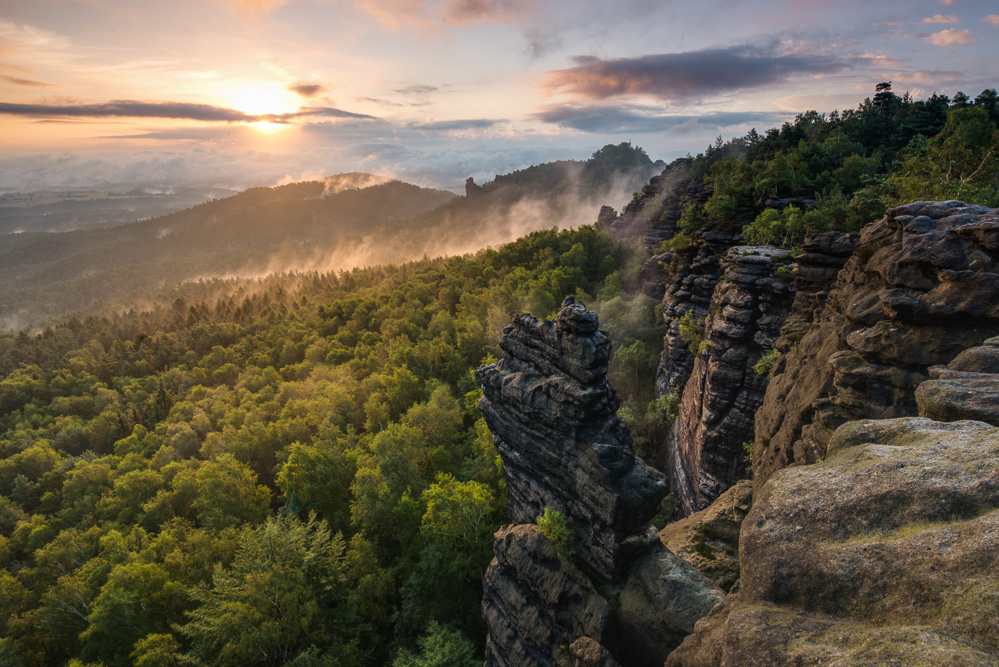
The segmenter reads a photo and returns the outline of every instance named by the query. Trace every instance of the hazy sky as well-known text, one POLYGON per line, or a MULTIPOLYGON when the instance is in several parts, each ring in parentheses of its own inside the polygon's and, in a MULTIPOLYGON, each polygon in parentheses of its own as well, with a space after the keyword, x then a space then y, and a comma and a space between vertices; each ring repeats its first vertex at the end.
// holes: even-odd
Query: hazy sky
POLYGON ((729 137, 778 124, 797 112, 854 107, 881 81, 892 80, 895 91, 920 97, 963 90, 972 96, 999 85, 999 3, 995 0, 614 0, 0 0, 0 189, 104 185, 262 185, 352 170, 383 173, 426 185, 458 187, 469 174, 482 182, 496 174, 554 158, 584 158, 607 142, 633 141, 655 158, 669 159, 702 149, 718 134, 729 137))

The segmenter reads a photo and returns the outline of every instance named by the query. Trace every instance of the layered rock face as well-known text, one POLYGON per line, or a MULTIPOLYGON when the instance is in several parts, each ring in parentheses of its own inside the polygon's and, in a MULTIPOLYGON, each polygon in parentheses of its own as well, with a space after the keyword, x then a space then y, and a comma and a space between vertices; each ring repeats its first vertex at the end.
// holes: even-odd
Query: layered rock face
POLYGON ((569 658, 565 649, 584 636, 576 660, 598 660, 605 648, 624 665, 657 665, 723 596, 720 590, 685 562, 665 550, 649 522, 666 492, 665 478, 633 455, 628 428, 615 413, 619 402, 606 377, 611 342, 599 328, 596 314, 569 298, 553 323, 521 314, 503 331, 503 360, 476 372, 485 394, 479 403, 504 463, 512 525, 496 533, 495 558, 485 574, 483 610, 488 630, 486 665, 556 665, 569 658), (547 507, 562 512, 575 538, 576 557, 561 556, 533 524, 547 507))
POLYGON ((914 394, 921 415, 942 421, 977 420, 999 427, 999 336, 986 341, 982 346, 965 350, 945 367, 937 366, 929 368, 931 380, 921 383, 914 394))
POLYGON ((503 460, 509 500, 509 520, 515 524, 533 523, 546 507, 563 512, 581 547, 579 557, 592 573, 606 582, 619 582, 634 559, 658 540, 649 522, 667 491, 663 476, 633 455, 628 428, 616 414, 620 401, 606 378, 611 342, 599 328, 596 314, 568 298, 556 321, 539 321, 527 315, 517 315, 514 324, 504 330, 501 345, 505 358, 476 372, 484 393, 480 406, 503 460))
MULTIPOLYGON (((823 458, 833 431, 848 420, 903 417, 917 414, 915 387, 930 377, 930 366, 946 363, 965 348, 974 346, 999 332, 999 211, 953 202, 917 202, 889 210, 885 218, 864 228, 857 247, 825 299, 815 298, 822 290, 809 294, 811 302, 800 307, 802 313, 815 308, 812 325, 804 334, 799 324, 800 343, 788 337, 790 350, 781 360, 756 420, 753 466, 757 488, 779 469, 791 464, 815 463, 823 458)), ((833 245, 843 250, 824 254, 842 258, 848 244, 841 236, 833 245)))
POLYGON ((999 429, 981 422, 942 423, 923 418, 851 422, 838 428, 828 445, 828 458, 817 464, 780 470, 760 489, 743 524, 740 549, 742 577, 738 589, 713 611, 666 661, 666 666, 774 665, 996 665, 999 659, 999 492, 999 429))
POLYGON ((696 245, 673 259, 673 268, 664 291, 663 304, 663 316, 667 330, 664 340, 664 352, 657 372, 655 390, 657 397, 681 391, 691 375, 697 354, 689 349, 681 334, 681 324, 686 317, 690 321, 705 321, 709 314, 712 296, 722 274, 722 258, 729 249, 738 244, 741 237, 737 233, 717 232, 698 233, 696 245))
POLYGON ((766 350, 772 349, 790 310, 795 291, 790 270, 791 256, 787 251, 773 247, 737 246, 727 251, 721 262, 722 276, 713 292, 704 324, 704 351, 696 356, 691 376, 684 387, 679 415, 671 433, 668 451, 669 484, 674 506, 682 517, 706 508, 723 492, 745 476, 747 466, 742 444, 754 438, 754 414, 763 401, 768 379, 753 369, 766 350))

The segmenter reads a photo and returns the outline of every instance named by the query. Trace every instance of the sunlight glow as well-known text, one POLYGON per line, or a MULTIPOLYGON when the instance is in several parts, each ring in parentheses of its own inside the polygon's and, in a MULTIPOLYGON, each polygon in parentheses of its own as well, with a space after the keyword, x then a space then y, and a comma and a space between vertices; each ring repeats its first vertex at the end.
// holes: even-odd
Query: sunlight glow
POLYGON ((221 96, 231 108, 253 115, 290 113, 296 111, 298 107, 298 101, 296 96, 284 87, 273 83, 259 83, 239 86, 227 91, 222 92, 221 96))
POLYGON ((248 126, 265 133, 273 133, 291 126, 287 123, 274 123, 267 121, 257 121, 259 122, 248 123, 248 126))

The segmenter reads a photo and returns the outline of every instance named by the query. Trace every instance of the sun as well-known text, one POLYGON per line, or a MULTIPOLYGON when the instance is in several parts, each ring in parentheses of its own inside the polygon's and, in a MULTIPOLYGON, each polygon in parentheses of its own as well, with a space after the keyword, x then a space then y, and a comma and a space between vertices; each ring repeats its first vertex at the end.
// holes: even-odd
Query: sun
POLYGON ((240 85, 223 92, 221 96, 226 100, 229 107, 247 114, 256 116, 272 114, 276 115, 297 111, 298 107, 296 96, 284 87, 277 84, 266 82, 240 85))

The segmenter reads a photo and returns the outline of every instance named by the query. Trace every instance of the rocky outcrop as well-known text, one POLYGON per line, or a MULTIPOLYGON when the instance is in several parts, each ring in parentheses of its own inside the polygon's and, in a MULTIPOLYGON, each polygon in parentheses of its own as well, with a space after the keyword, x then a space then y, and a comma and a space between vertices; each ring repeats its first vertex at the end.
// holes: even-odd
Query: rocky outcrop
POLYGON ((703 322, 709 314, 709 307, 714 290, 722 274, 722 258, 729 249, 738 244, 741 237, 738 233, 720 232, 701 232, 689 248, 677 250, 671 262, 669 278, 663 297, 663 316, 666 327, 663 353, 656 377, 655 392, 657 397, 681 391, 692 373, 696 355, 682 335, 681 324, 685 322, 703 322))
POLYGON ((634 560, 658 541, 650 522, 667 490, 663 476, 633 455, 629 430, 616 413, 620 401, 606 377, 611 341, 599 328, 597 315, 569 297, 555 321, 539 321, 528 315, 519 315, 504 331, 500 345, 505 354, 499 363, 481 368, 476 374, 484 393, 480 406, 504 463, 511 524, 532 523, 548 508, 563 512, 580 545, 579 560, 600 580, 619 583, 634 560))
POLYGON ((790 265, 792 258, 788 251, 770 246, 736 246, 726 253, 721 262, 723 274, 713 292, 704 325, 702 348, 696 356, 692 374, 683 391, 679 414, 671 432, 668 450, 668 473, 673 505, 682 517, 708 507, 719 495, 746 475, 747 464, 742 446, 754 438, 754 414, 763 401, 768 379, 767 373, 754 371, 754 366, 768 350, 772 349, 791 307, 794 294, 790 265))
POLYGON ((486 665, 554 665, 570 658, 566 649, 583 636, 605 648, 623 665, 658 665, 724 594, 695 569, 663 548, 650 521, 666 491, 664 477, 633 455, 628 428, 616 414, 619 401, 606 376, 611 343, 599 327, 596 314, 568 298, 554 323, 519 314, 503 332, 503 360, 476 372, 484 393, 479 403, 504 462, 511 524, 496 534, 495 557, 484 578, 483 612, 488 628, 486 665), (561 512, 574 538, 575 556, 561 555, 531 524, 548 508, 561 512))
MULTIPOLYGON (((889 210, 885 218, 863 228, 856 248, 825 299, 817 298, 822 289, 802 296, 811 302, 793 310, 814 313, 813 322, 797 343, 788 335, 788 352, 779 362, 756 421, 753 467, 757 489, 776 471, 791 464, 813 463, 824 458, 830 437, 837 427, 851 420, 893 418, 916 415, 915 387, 930 377, 930 368, 950 361, 959 351, 978 345, 999 331, 999 211, 953 202, 917 202, 889 210)), ((841 237, 834 244, 845 250, 849 244, 841 237)))
POLYGON ((597 591, 589 578, 572 563, 562 559, 553 544, 539 534, 536 525, 529 524, 502 528, 495 536, 494 552, 496 557, 484 576, 483 614, 489 631, 489 641, 486 648, 486 664, 509 666, 558 664, 563 648, 581 637, 588 637, 594 644, 606 639, 611 619, 611 606, 597 591))
POLYGON ((859 241, 859 233, 848 234, 840 232, 825 232, 805 237, 803 252, 795 258, 793 273, 796 292, 791 311, 775 346, 782 353, 786 352, 807 333, 816 317, 821 313, 838 274, 853 253, 859 241))
POLYGON ((641 272, 641 290, 645 295, 661 302, 665 294, 668 277, 668 268, 672 262, 674 256, 672 252, 667 252, 654 255, 644 262, 641 272))
POLYGON ((961 353, 945 367, 935 366, 929 369, 931 380, 921 383, 916 389, 915 398, 921 415, 942 421, 973 420, 983 421, 999 427, 999 336, 986 341, 982 346, 969 349, 961 353))
POLYGON ((691 204, 702 206, 711 194, 711 189, 701 182, 690 167, 691 159, 681 158, 668 164, 660 175, 652 177, 620 214, 612 218, 604 217, 601 209, 601 221, 606 229, 615 239, 628 242, 640 238, 647 249, 653 249, 660 243, 673 237, 678 231, 677 224, 686 205, 691 204))
POLYGON ((778 471, 758 492, 742 528, 740 548, 741 580, 735 591, 698 624, 696 631, 667 659, 666 666, 774 665, 797 664, 820 665, 994 665, 999 663, 999 634, 994 629, 999 607, 999 430, 981 422, 940 423, 922 417, 853 422, 840 426, 828 444, 828 458, 817 464, 778 471))
POLYGON ((465 184, 466 198, 471 199, 481 197, 484 193, 483 187, 475 183, 473 177, 467 177, 465 184))
POLYGON ((659 533, 660 539, 669 551, 682 558, 725 591, 729 591, 739 578, 738 544, 740 527, 750 507, 752 498, 752 482, 743 479, 718 497, 708 508, 665 526, 659 533))

